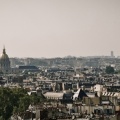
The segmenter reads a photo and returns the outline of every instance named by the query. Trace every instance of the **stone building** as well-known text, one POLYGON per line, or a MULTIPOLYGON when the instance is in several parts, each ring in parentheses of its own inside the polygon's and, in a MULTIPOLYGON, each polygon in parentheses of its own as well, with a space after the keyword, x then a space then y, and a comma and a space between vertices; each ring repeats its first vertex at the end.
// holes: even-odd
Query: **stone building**
POLYGON ((10 61, 8 55, 6 53, 5 47, 4 47, 0 60, 0 71, 4 73, 9 73, 11 68, 10 67, 10 61))

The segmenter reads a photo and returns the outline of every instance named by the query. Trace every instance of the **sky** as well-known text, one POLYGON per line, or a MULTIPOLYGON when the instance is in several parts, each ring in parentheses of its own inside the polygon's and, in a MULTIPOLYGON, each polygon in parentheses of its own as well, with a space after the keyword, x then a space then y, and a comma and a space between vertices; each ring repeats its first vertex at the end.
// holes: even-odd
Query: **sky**
POLYGON ((38 57, 36 58, 44 57, 48 58, 55 57, 62 57, 70 55, 79 57, 80 56, 93 56, 110 55, 110 51, 114 51, 115 56, 120 56, 120 0, 0 0, 0 51, 1 53, 4 45, 5 45, 7 53, 10 57, 38 57))

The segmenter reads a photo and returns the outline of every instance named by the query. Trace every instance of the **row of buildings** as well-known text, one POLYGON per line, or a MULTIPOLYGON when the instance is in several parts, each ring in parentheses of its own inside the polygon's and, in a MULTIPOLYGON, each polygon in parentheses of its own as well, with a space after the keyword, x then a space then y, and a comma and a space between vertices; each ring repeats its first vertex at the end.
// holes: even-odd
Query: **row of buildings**
POLYGON ((43 96, 45 100, 37 105, 29 105, 28 109, 23 113, 15 116, 14 113, 11 117, 12 120, 32 120, 30 119, 37 120, 72 120, 70 119, 79 120, 120 120, 120 77, 119 73, 115 74, 106 74, 104 67, 103 68, 97 67, 73 67, 73 65, 56 65, 47 67, 45 66, 39 68, 39 66, 20 66, 13 68, 10 67, 10 60, 6 52, 4 47, 2 55, 0 59, 0 67, 1 73, 0 84, 2 87, 17 88, 23 88, 27 90, 27 95, 36 95, 39 97, 43 96))
POLYGON ((35 66, 24 66, 26 65, 21 66, 11 67, 11 62, 8 55, 7 55, 5 47, 4 46, 2 54, 0 58, 0 70, 1 74, 9 74, 18 73, 23 70, 29 70, 38 71, 38 68, 35 66))

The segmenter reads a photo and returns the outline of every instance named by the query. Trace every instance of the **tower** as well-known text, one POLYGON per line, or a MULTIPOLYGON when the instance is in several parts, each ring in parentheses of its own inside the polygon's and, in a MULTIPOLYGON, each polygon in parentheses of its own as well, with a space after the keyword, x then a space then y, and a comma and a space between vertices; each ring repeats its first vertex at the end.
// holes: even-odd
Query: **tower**
POLYGON ((8 55, 6 54, 6 50, 4 46, 3 50, 0 60, 0 70, 4 73, 8 73, 10 70, 10 61, 8 55))
POLYGON ((111 57, 114 57, 114 53, 115 52, 111 51, 111 57))

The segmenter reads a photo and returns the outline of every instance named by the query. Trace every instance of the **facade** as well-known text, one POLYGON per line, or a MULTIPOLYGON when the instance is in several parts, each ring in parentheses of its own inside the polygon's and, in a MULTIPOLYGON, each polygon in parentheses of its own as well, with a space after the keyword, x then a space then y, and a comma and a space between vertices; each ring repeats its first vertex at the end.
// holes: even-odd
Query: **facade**
POLYGON ((10 61, 8 55, 7 56, 6 51, 4 47, 3 52, 0 59, 0 71, 4 73, 9 73, 10 71, 10 61))

